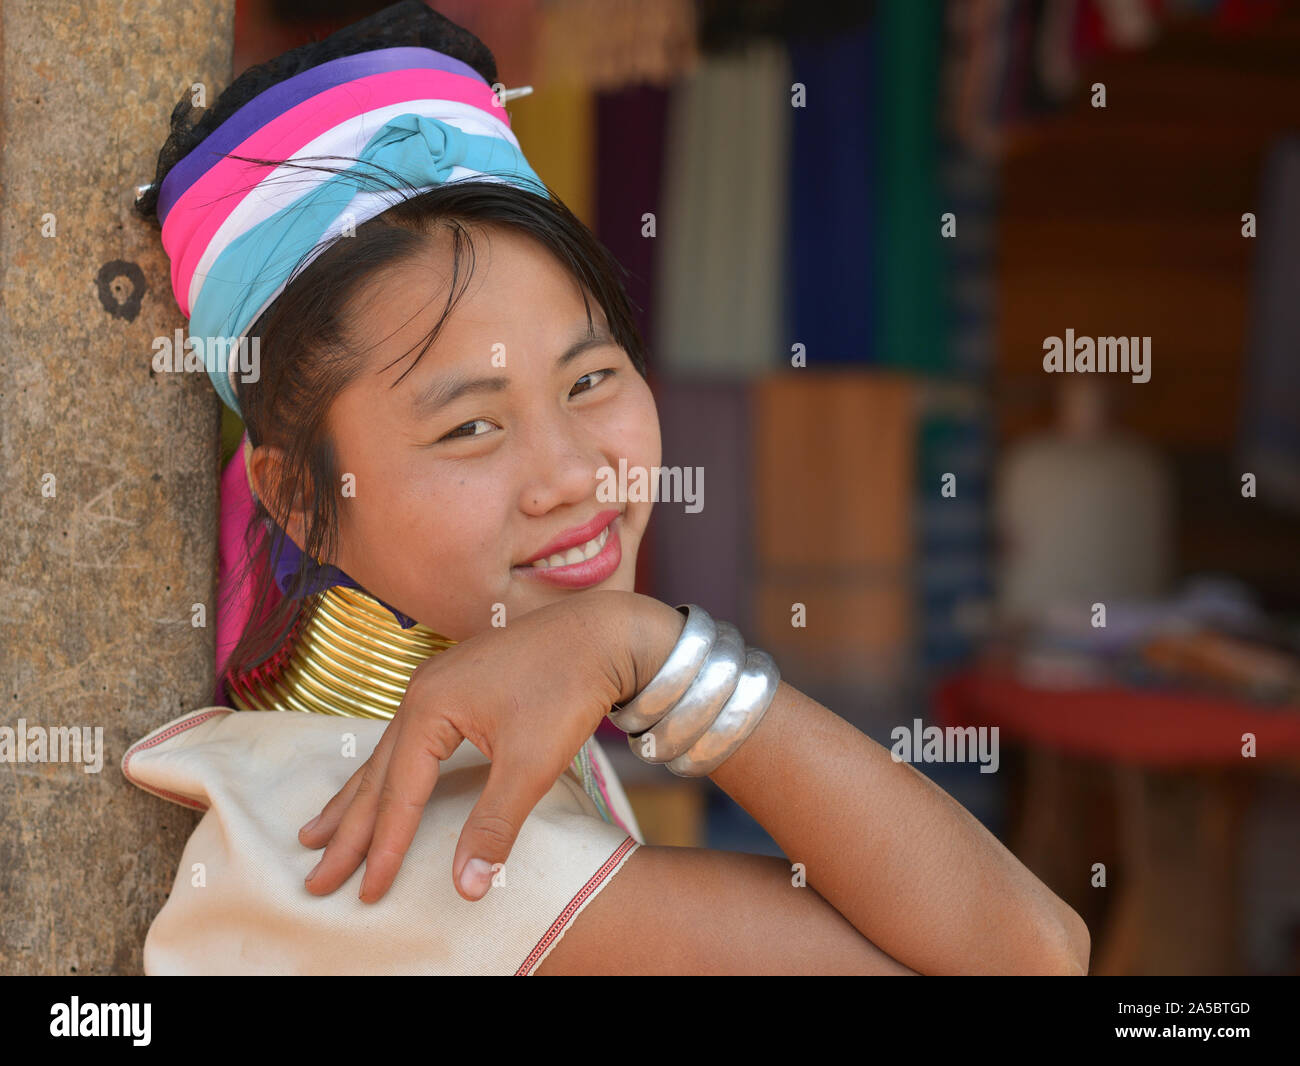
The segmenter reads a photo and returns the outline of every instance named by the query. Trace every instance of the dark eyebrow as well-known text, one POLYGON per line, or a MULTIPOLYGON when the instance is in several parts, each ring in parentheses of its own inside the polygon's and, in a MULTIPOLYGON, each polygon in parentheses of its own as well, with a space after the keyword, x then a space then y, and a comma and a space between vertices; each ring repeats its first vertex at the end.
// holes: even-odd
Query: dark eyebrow
MULTIPOLYGON (((418 418, 430 417, 446 406, 465 395, 501 392, 509 386, 510 379, 503 376, 468 379, 455 375, 446 375, 435 379, 413 397, 412 412, 418 418)), ((584 331, 558 358, 555 365, 556 370, 562 369, 590 348, 616 343, 613 337, 602 324, 593 323, 590 329, 584 331)))

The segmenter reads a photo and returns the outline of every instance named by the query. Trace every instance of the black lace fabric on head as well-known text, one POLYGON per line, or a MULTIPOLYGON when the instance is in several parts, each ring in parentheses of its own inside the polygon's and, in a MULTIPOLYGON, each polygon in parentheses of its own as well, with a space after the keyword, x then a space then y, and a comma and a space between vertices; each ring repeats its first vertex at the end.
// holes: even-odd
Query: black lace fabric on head
POLYGON ((256 95, 278 83, 330 60, 375 50, 396 47, 424 47, 443 53, 468 64, 491 84, 498 82, 496 63, 491 51, 474 35, 427 6, 422 0, 403 0, 315 42, 308 43, 245 71, 223 92, 213 106, 196 115, 187 93, 174 107, 170 121, 170 133, 159 154, 153 184, 135 204, 138 213, 157 224, 157 205, 160 186, 173 166, 202 143, 210 133, 256 95))

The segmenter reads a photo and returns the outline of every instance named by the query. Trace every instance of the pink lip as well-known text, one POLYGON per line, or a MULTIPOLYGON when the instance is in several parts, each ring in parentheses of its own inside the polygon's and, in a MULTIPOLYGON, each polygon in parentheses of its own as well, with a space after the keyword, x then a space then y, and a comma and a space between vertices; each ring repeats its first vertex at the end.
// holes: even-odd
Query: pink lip
MULTIPOLYGON (((581 589, 599 583, 613 574, 620 564, 622 556, 619 529, 620 524, 617 518, 609 524, 609 536, 603 549, 594 557, 570 565, 541 568, 526 564, 513 567, 513 572, 518 576, 536 580, 562 588, 581 589)), ((574 543, 580 544, 592 538, 595 533, 590 533, 574 543)), ((596 533, 604 526, 597 526, 596 533)))
POLYGON ((620 513, 616 508, 601 512, 582 525, 564 532, 542 549, 518 565, 525 566, 536 561, 585 543, 599 534, 620 513))

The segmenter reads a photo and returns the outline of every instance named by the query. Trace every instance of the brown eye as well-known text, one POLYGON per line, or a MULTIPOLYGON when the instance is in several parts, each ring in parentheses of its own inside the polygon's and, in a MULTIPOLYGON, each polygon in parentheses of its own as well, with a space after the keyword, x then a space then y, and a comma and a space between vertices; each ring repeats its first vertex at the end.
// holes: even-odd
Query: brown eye
MULTIPOLYGON (((592 385, 584 389, 578 389, 578 385, 583 381, 590 378, 598 374, 611 375, 616 372, 611 369, 606 369, 583 375, 577 382, 574 387, 579 393, 589 391, 596 386, 592 385)), ((570 395, 575 395, 572 389, 570 395)))
POLYGON ((463 433, 461 431, 475 426, 479 424, 490 425, 484 418, 465 423, 453 430, 440 440, 457 439, 461 439, 480 435, 484 434, 475 432, 463 433))

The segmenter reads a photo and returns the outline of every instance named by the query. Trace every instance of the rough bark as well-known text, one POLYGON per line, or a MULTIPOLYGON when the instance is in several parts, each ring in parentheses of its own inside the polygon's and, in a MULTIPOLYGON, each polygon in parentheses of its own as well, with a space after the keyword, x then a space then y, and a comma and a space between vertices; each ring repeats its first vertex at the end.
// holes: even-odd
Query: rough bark
POLYGON ((151 181, 172 106, 195 83, 204 83, 209 104, 231 76, 234 0, 165 3, 161 0, 7 0, 0 20, 0 639, 0 726, 103 727, 103 767, 97 774, 74 762, 0 762, 0 973, 139 973, 144 932, 167 896, 195 814, 142 792, 123 778, 119 764, 126 745, 172 717, 212 701, 219 405, 203 374, 153 374, 153 340, 183 326, 156 229, 133 214, 134 186, 151 181), (205 604, 206 627, 191 624, 196 603, 205 604))

